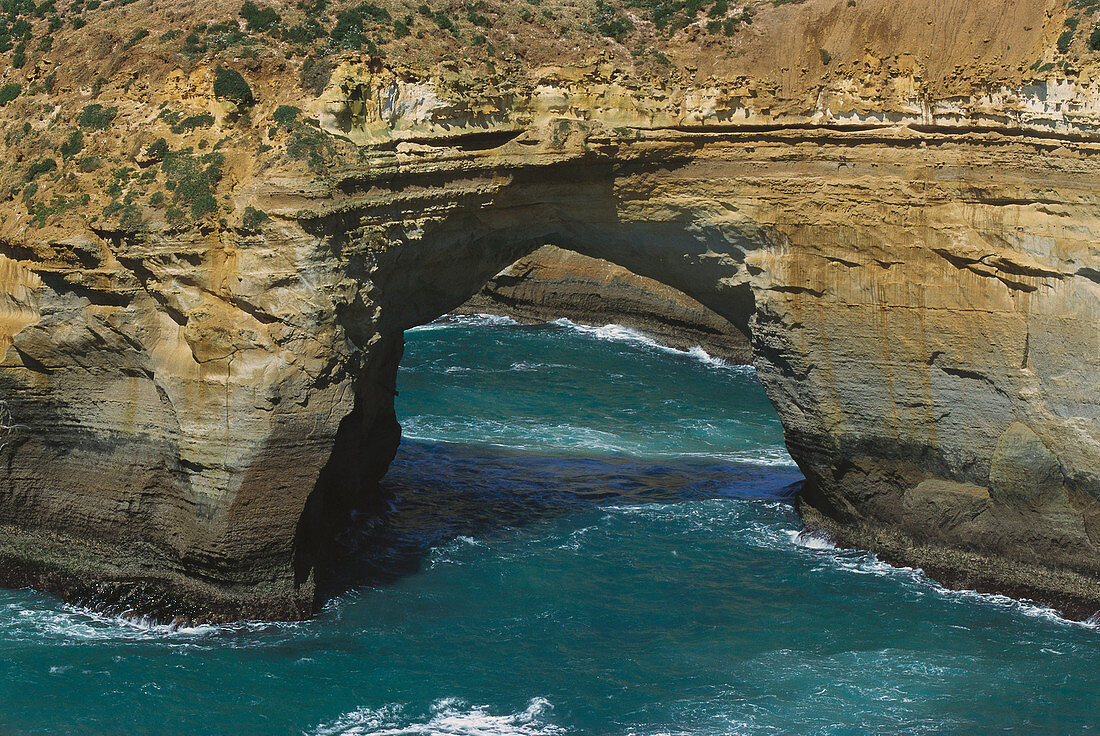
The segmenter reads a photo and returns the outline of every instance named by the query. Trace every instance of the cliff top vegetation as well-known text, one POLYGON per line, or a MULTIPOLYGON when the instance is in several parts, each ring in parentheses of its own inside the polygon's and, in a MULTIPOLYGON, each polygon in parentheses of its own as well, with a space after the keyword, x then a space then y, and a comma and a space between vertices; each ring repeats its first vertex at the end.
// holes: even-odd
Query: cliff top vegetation
POLYGON ((499 99, 529 94, 551 70, 566 76, 588 65, 627 89, 716 87, 754 99, 759 110, 778 115, 787 107, 807 108, 828 85, 871 99, 894 78, 909 79, 916 95, 967 96, 995 84, 1017 85, 1048 78, 1091 80, 1100 57, 1100 0, 959 3, 946 0, 457 0, 258 0, 182 3, 147 0, 0 0, 0 161, 0 238, 49 238, 32 230, 72 227, 75 217, 87 226, 128 231, 147 225, 226 227, 243 218, 230 193, 271 166, 299 166, 321 172, 334 160, 362 156, 356 145, 323 131, 305 108, 324 91, 341 61, 367 58, 405 79, 436 79, 459 91, 492 88, 499 99))

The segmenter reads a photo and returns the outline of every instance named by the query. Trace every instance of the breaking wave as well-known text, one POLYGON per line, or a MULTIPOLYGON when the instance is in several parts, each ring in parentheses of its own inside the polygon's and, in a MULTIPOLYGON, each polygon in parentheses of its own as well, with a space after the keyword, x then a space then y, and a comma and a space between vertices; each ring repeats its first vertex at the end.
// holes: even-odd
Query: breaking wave
POLYGON ((429 713, 419 719, 409 717, 407 707, 402 705, 387 705, 377 709, 359 708, 309 732, 311 736, 558 736, 566 733, 565 729, 551 723, 548 718, 552 710, 551 704, 545 698, 532 698, 524 710, 497 716, 489 706, 471 706, 459 698, 445 698, 433 702, 429 713))

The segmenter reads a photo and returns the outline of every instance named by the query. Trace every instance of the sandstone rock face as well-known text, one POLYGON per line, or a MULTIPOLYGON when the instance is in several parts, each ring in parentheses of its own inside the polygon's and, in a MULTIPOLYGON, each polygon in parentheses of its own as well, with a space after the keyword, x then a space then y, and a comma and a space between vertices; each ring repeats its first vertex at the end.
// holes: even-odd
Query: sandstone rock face
MULTIPOLYGON (((232 214, 181 224, 149 206, 140 228, 115 215, 50 217, 9 198, 0 227, 0 389, 6 411, 0 461, 0 572, 7 583, 34 584, 84 598, 133 601, 153 610, 207 617, 306 616, 325 591, 330 539, 352 506, 369 500, 399 441, 392 399, 404 330, 453 311, 507 267, 548 243, 606 261, 680 291, 751 337, 754 365, 784 424, 788 448, 809 480, 799 506, 807 523, 955 582, 1038 597, 1086 614, 1100 606, 1100 88, 1090 72, 1027 72, 1028 64, 1051 56, 1066 8, 1023 2, 996 5, 860 0, 856 7, 816 0, 766 11, 725 77, 692 72, 644 84, 608 62, 534 69, 520 80, 464 77, 444 68, 416 75, 368 59, 344 58, 318 97, 273 81, 247 119, 230 120, 203 90, 212 73, 205 65, 161 79, 174 100, 214 110, 228 156, 218 192, 232 214), (306 120, 288 143, 271 123, 281 103, 296 103, 306 120), (326 168, 276 164, 275 157, 309 149, 326 168)), ((147 102, 119 88, 117 130, 94 141, 97 153, 148 160, 152 133, 175 134, 153 113, 155 86, 143 81, 147 102)), ((94 175, 64 161, 53 185, 67 194, 98 192, 94 175)), ((4 151, 23 159, 15 132, 4 151)))
POLYGON ((495 314, 525 321, 543 322, 564 317, 578 324, 601 326, 614 323, 638 330, 664 344, 682 350, 701 347, 710 354, 733 364, 751 364, 751 349, 747 337, 731 323, 684 294, 651 279, 638 276, 614 264, 547 245, 521 259, 493 277, 479 293, 455 310, 459 314, 495 314))

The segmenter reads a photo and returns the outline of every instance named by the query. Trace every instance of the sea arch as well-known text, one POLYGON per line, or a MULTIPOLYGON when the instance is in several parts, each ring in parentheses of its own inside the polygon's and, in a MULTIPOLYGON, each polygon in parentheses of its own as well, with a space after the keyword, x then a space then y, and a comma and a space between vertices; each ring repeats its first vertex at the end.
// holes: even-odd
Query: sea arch
POLYGON ((155 590, 164 610, 215 616, 301 616, 314 609, 315 568, 343 511, 374 488, 398 443, 392 396, 404 330, 455 309, 502 268, 547 242, 607 260, 682 291, 750 333, 757 371, 784 424, 789 450, 809 480, 800 504, 805 519, 855 543, 983 585, 1089 606, 1100 600, 1100 443, 1095 378, 1100 372, 1096 270, 1088 263, 1100 224, 1092 203, 1100 170, 1068 140, 1053 153, 1045 139, 988 140, 965 131, 764 126, 742 129, 672 129, 607 133, 565 119, 546 127, 465 147, 460 140, 391 150, 317 184, 272 179, 243 194, 273 219, 261 228, 200 237, 168 231, 152 237, 97 230, 81 248, 110 254, 97 268, 29 268, 8 257, 1 272, 6 286, 4 388, 19 429, 4 446, 0 524, 5 525, 6 578, 78 595, 124 596, 134 589, 155 590))

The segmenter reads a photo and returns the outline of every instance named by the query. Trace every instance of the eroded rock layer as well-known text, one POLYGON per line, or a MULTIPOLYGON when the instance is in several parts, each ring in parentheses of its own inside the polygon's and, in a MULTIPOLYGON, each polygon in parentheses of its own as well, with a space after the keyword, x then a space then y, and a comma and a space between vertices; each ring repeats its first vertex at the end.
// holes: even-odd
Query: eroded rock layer
POLYGON ((0 391, 7 414, 0 457, 0 574, 9 583, 38 585, 71 595, 202 617, 307 616, 325 590, 330 540, 352 506, 368 502, 400 439, 392 402, 403 331, 458 308, 503 269, 548 243, 610 262, 681 292, 751 337, 754 365, 783 422, 789 449, 809 480, 799 504, 808 523, 954 581, 1038 597, 1084 612, 1100 607, 1100 97, 1088 57, 1072 68, 1058 39, 1069 11, 1057 3, 809 2, 759 10, 723 57, 695 45, 688 28, 672 71, 651 79, 608 58, 542 68, 511 67, 516 77, 444 64, 417 70, 347 50, 305 88, 284 72, 296 62, 277 49, 248 59, 170 54, 149 42, 110 46, 111 83, 81 86, 90 72, 70 65, 52 83, 69 95, 56 104, 38 84, 4 108, 7 199, 0 224, 0 391), (254 78, 255 99, 214 94, 218 65, 233 62, 254 78), (83 151, 46 164, 29 153, 71 129, 84 130, 83 151))
POLYGON ((685 294, 653 280, 638 276, 614 264, 547 245, 526 256, 496 275, 472 298, 455 310, 456 314, 489 314, 505 316, 522 321, 541 322, 564 318, 578 324, 597 326, 616 324, 635 329, 665 345, 684 350, 701 347, 710 354, 733 364, 748 364, 752 362, 749 340, 732 324, 685 294))

